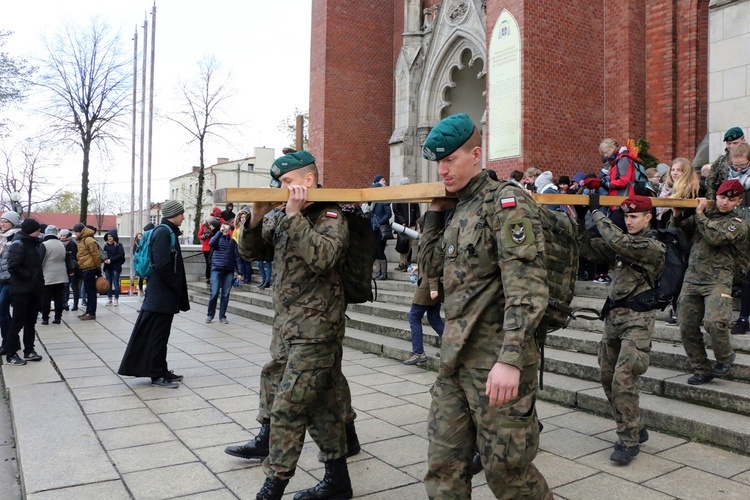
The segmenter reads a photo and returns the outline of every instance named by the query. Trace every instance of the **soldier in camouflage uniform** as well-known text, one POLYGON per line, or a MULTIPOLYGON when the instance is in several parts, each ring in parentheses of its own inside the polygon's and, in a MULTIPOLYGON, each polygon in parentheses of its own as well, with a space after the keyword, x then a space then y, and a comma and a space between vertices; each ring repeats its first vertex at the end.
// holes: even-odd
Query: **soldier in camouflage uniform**
POLYGON ((444 281, 446 321, 442 343, 440 371, 431 392, 432 402, 428 418, 428 470, 424 483, 430 499, 467 499, 471 497, 470 465, 475 445, 479 450, 488 485, 498 499, 551 499, 552 495, 544 478, 532 462, 538 451, 540 429, 535 404, 538 385, 539 353, 533 336, 548 304, 543 235, 537 206, 521 187, 510 184, 493 182, 481 168, 481 136, 467 114, 451 115, 436 125, 427 138, 423 151, 425 158, 438 162, 438 171, 448 192, 456 193, 459 199, 434 199, 426 215, 419 260, 424 263, 426 275, 442 276, 444 281), (444 220, 444 211, 455 206, 453 215, 444 220))
POLYGON ((598 196, 590 195, 592 203, 589 207, 592 211, 591 218, 602 237, 590 238, 584 226, 586 209, 577 207, 580 232, 582 236, 581 257, 608 265, 614 270, 607 300, 602 315, 604 319, 604 329, 598 352, 598 359, 602 386, 612 408, 617 427, 618 440, 610 459, 619 464, 627 466, 639 452, 639 444, 648 440, 648 433, 641 420, 637 382, 639 376, 646 372, 650 361, 651 338, 655 320, 655 310, 647 310, 633 305, 632 299, 642 292, 649 291, 664 269, 665 261, 665 245, 647 236, 651 219, 652 204, 650 198, 634 195, 626 199, 620 207, 624 215, 627 235, 598 209, 598 196))
MULTIPOLYGON (((723 181, 733 178, 729 173, 731 164, 730 159, 730 153, 737 145, 746 143, 745 137, 741 128, 737 127, 732 127, 724 134, 724 140, 726 147, 724 154, 720 155, 713 163, 708 177, 706 181, 706 198, 712 200, 716 200, 716 192, 723 181)), ((743 203, 744 206, 750 205, 750 203, 743 203)))
POLYGON ((750 229, 745 221, 732 211, 739 205, 745 190, 737 179, 722 182, 716 193, 716 206, 707 209, 707 199, 700 198, 695 215, 683 220, 678 209, 673 209, 675 216, 672 223, 684 230, 688 236, 692 236, 692 246, 683 285, 678 303, 679 323, 683 345, 695 373, 687 380, 690 385, 701 385, 716 377, 721 378, 728 373, 735 358, 729 337, 729 325, 732 309, 731 287, 738 267, 744 269, 750 229), (700 328, 702 322, 709 335, 716 362, 713 368, 708 360, 702 333, 700 328))
POLYGON ((273 293, 275 316, 271 353, 274 358, 267 366, 271 385, 265 389, 267 394, 275 394, 270 410, 269 453, 264 462, 267 472, 267 478, 256 500, 280 499, 289 480, 294 474, 307 430, 320 449, 326 471, 323 480, 315 487, 296 493, 295 500, 339 498, 352 498, 352 490, 346 462, 346 436, 343 414, 337 395, 336 377, 341 365, 342 341, 345 329, 345 302, 341 274, 348 241, 348 225, 338 205, 307 202, 307 190, 317 187, 317 170, 312 155, 304 151, 283 155, 272 164, 272 184, 290 190, 285 209, 274 215, 268 224, 261 224, 264 215, 273 207, 270 203, 253 203, 250 220, 245 222, 240 239, 241 254, 249 261, 272 254, 275 274, 273 293))

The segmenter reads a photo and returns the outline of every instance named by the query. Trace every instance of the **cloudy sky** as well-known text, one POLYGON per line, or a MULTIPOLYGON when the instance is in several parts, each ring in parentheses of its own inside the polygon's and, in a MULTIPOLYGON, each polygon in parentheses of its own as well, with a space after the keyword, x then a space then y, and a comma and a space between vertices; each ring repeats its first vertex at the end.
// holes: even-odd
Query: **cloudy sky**
MULTIPOLYGON (((239 124, 236 130, 223 133, 228 142, 210 138, 206 145, 206 164, 210 165, 219 157, 240 158, 252 155, 254 147, 272 147, 278 153, 290 140, 277 128, 280 121, 293 114, 296 108, 307 111, 309 99, 310 0, 263 1, 259 0, 213 0, 209 2, 193 0, 157 0, 154 110, 160 114, 174 113, 183 101, 175 100, 178 84, 195 78, 197 62, 207 56, 214 56, 230 75, 230 85, 236 93, 226 108, 225 121, 239 124)), ((133 34, 137 28, 140 50, 143 44, 143 20, 151 18, 152 0, 110 1, 95 0, 34 0, 14 3, 13 9, 4 9, 0 21, 0 29, 14 31, 4 49, 12 56, 23 56, 31 60, 43 51, 41 37, 55 33, 67 20, 86 27, 93 15, 106 20, 115 31, 119 31, 125 54, 133 54, 133 34)), ((153 175, 152 200, 157 201, 168 197, 168 179, 186 172, 199 161, 197 144, 186 144, 190 137, 176 125, 162 121, 155 124, 152 163, 153 175)), ((106 181, 112 190, 130 195, 130 142, 128 134, 125 147, 114 150, 113 158, 94 158, 92 165, 92 182, 106 181)), ((60 167, 49 173, 55 185, 80 192, 81 150, 49 152, 59 160, 60 167)), ((11 115, 27 128, 15 128, 13 137, 3 139, 6 149, 14 141, 35 133, 39 127, 29 112, 34 104, 30 102, 25 109, 14 110, 11 115)))

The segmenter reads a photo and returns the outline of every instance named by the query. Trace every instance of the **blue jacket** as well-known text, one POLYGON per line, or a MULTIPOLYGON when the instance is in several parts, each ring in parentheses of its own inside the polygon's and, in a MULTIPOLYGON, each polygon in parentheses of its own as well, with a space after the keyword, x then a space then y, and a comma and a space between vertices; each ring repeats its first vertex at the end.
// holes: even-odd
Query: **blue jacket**
POLYGON ((224 234, 218 231, 210 240, 209 245, 212 249, 211 256, 211 268, 224 271, 235 271, 239 272, 242 268, 237 242, 232 238, 230 234, 224 234))
MULTIPOLYGON (((372 230, 375 231, 379 231, 379 225, 389 223, 392 213, 391 205, 388 203, 374 203, 372 209, 370 217, 372 230)), ((370 187, 381 187, 381 184, 374 184, 370 187)))

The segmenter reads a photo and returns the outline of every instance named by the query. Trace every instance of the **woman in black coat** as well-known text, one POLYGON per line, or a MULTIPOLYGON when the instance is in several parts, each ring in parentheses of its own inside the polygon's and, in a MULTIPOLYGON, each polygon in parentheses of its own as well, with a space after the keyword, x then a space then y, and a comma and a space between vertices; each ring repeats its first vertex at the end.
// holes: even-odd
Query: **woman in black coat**
POLYGON ((120 275, 122 271, 122 266, 125 261, 125 254, 123 246, 120 242, 116 231, 109 231, 104 236, 105 243, 104 248, 106 256, 104 263, 104 269, 105 275, 110 285, 107 292, 108 298, 107 306, 117 306, 119 301, 120 287, 120 275))

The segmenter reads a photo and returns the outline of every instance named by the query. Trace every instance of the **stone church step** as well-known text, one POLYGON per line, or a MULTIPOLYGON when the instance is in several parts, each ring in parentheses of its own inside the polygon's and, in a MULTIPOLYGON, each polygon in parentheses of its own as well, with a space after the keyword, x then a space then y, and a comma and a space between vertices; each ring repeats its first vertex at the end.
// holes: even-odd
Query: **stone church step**
MULTIPOLYGON (((750 420, 749 416, 679 400, 652 394, 642 393, 639 399, 639 407, 647 428, 673 433, 693 440, 697 440, 745 453, 750 445, 750 420)), ((544 373, 544 390, 540 392, 540 398, 612 418, 612 409, 604 394, 603 390, 598 383, 552 373, 544 373)))
MULTIPOLYGON (((686 381, 692 372, 670 369, 651 365, 646 372, 639 377, 639 387, 641 392, 689 402, 750 416, 750 383, 717 379, 702 386, 689 386, 686 381)), ((553 373, 599 383, 600 373, 596 355, 545 348, 545 373, 553 373)))
MULTIPOLYGON (((553 349, 578 352, 587 354, 596 355, 601 337, 601 333, 565 329, 547 335, 546 345, 553 349)), ((673 343, 652 339, 652 345, 650 366, 653 366, 686 372, 693 372, 681 343, 673 343)), ((744 382, 750 382, 750 354, 746 354, 747 341, 743 336, 739 339, 733 339, 733 344, 737 343, 737 350, 736 359, 727 380, 734 380, 744 382)), ((713 359, 713 351, 707 349, 709 359, 713 359)))

